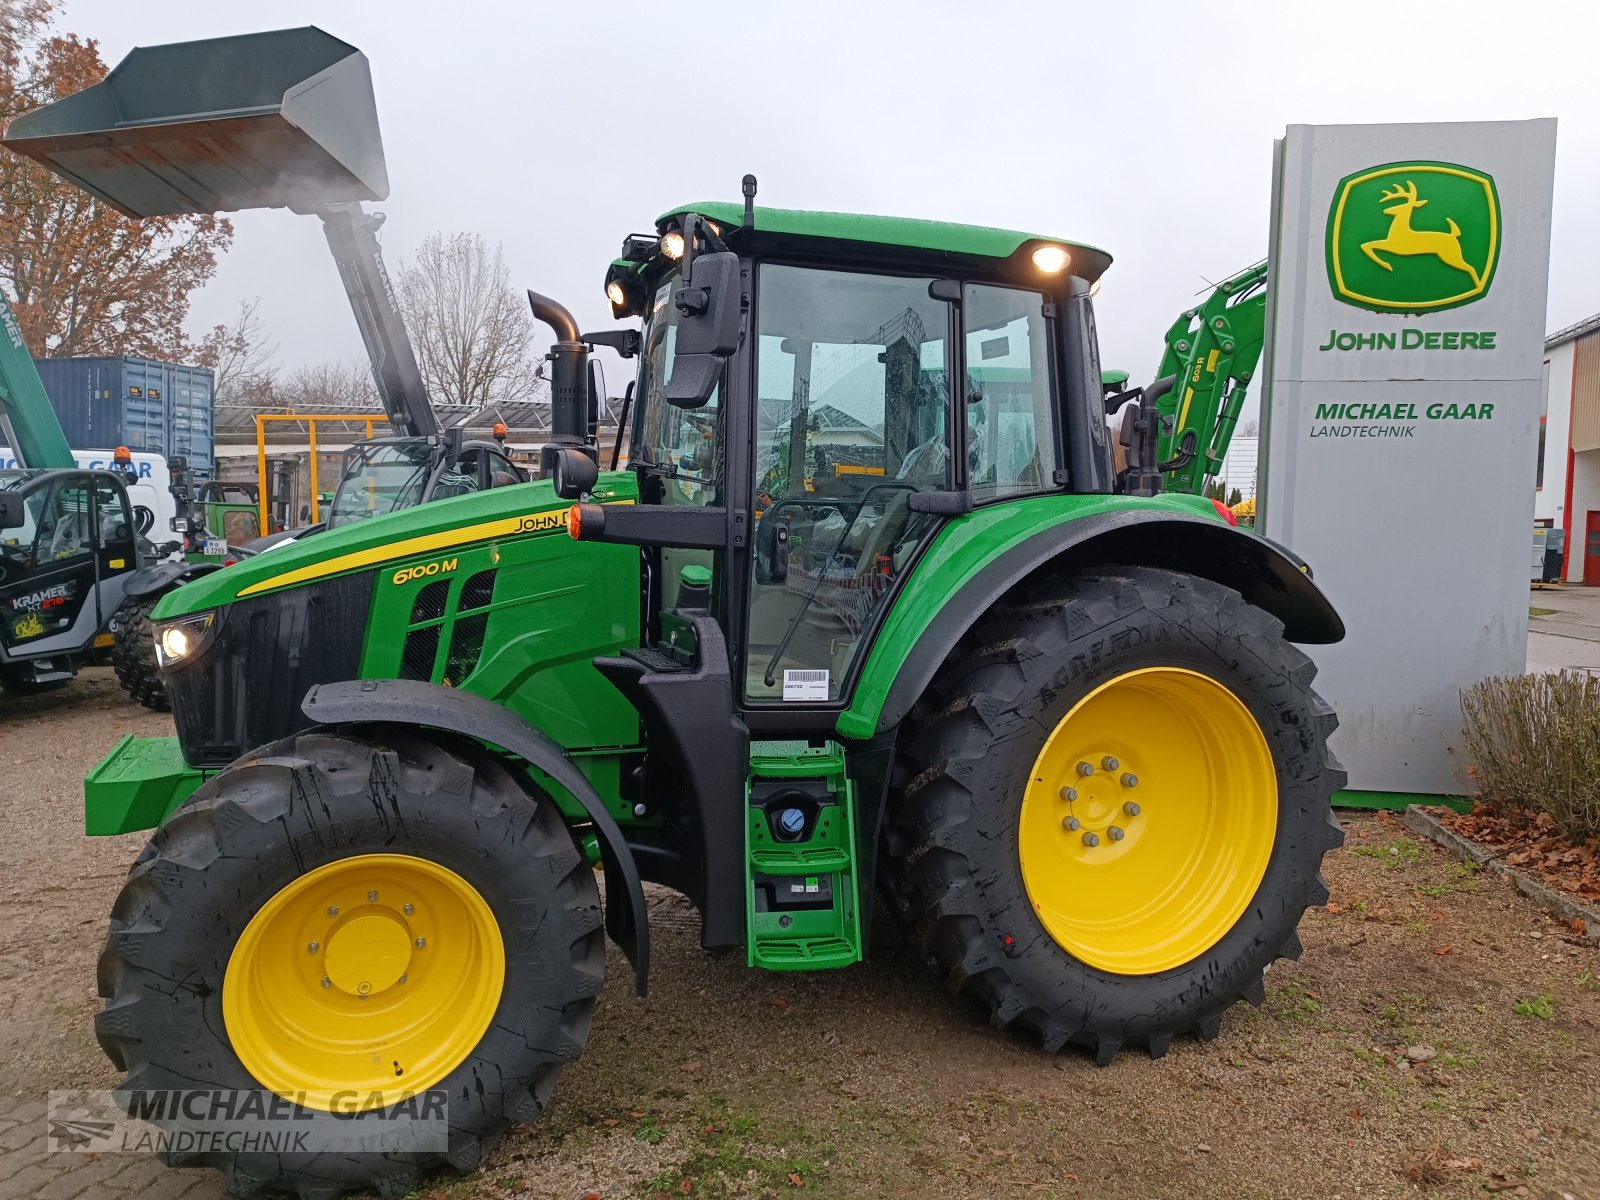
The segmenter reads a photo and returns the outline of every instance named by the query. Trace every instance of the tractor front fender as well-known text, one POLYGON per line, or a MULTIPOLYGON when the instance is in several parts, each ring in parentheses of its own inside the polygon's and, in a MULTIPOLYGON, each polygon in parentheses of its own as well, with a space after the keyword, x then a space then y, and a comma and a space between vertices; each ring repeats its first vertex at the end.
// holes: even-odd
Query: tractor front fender
POLYGON ((163 561, 139 569, 127 577, 123 593, 125 598, 137 599, 160 594, 189 580, 221 569, 221 563, 191 563, 179 561, 163 561))
POLYGON ((936 613, 910 638, 902 637, 898 646, 874 645, 867 665, 882 652, 894 673, 878 704, 859 690, 852 706, 842 715, 838 727, 845 736, 862 740, 895 728, 907 714, 961 638, 990 607, 1027 578, 1052 572, 1070 573, 1097 567, 1140 566, 1163 568, 1202 577, 1238 591, 1245 600, 1282 620, 1287 641, 1322 645, 1342 640, 1345 630, 1341 618, 1311 578, 1309 565, 1277 543, 1204 515, 1139 506, 1113 508, 1055 524, 1021 539, 992 558, 951 593, 936 613))
POLYGON ((606 887, 606 930, 635 968, 638 995, 646 995, 649 960, 648 917, 638 867, 616 821, 589 780, 553 739, 509 710, 485 698, 440 685, 412 680, 368 680, 324 684, 311 688, 301 705, 303 713, 318 725, 380 723, 432 728, 456 734, 508 750, 567 790, 577 800, 593 823, 601 848, 606 887))

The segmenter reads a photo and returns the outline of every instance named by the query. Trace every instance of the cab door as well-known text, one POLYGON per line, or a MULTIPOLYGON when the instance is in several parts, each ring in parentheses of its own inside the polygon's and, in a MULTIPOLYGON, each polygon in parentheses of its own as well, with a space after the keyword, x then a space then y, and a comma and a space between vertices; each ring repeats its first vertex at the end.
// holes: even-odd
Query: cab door
POLYGON ((87 473, 65 472, 41 485, 38 498, 25 497, 30 521, 6 540, 6 572, 0 579, 0 636, 10 657, 76 652, 89 640, 99 623, 99 607, 96 596, 98 537, 95 525, 93 477, 87 473))
MULTIPOLYGON (((101 629, 121 604, 127 579, 139 566, 136 543, 137 529, 130 500, 124 487, 112 478, 102 475, 93 480, 96 538, 95 551, 95 592, 98 608, 96 628, 101 629)), ((104 645, 110 645, 109 635, 105 635, 104 645)))

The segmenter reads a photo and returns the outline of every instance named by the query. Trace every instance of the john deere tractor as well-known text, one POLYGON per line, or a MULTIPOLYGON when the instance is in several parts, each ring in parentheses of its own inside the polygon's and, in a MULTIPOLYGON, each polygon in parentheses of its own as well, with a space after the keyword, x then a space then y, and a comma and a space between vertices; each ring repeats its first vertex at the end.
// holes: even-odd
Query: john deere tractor
MULTIPOLYGON (((675 206, 625 241, 605 280, 614 315, 643 325, 585 334, 563 306, 530 292, 534 314, 552 330, 553 432, 542 481, 477 493, 353 524, 203 577, 166 596, 154 616, 178 737, 123 740, 87 780, 90 833, 155 829, 116 901, 100 969, 99 1037, 133 1097, 175 1088, 267 1089, 301 1112, 383 1117, 424 1089, 448 1099, 448 1141, 434 1150, 313 1154, 208 1148, 184 1158, 226 1169, 237 1194, 274 1186, 319 1196, 366 1184, 402 1196, 434 1161, 469 1170, 502 1131, 546 1108, 560 1069, 581 1054, 614 940, 644 993, 652 940, 643 882, 679 890, 699 909, 701 945, 770 972, 842 968, 868 955, 873 894, 881 892, 949 991, 1050 1053, 1077 1046, 1103 1065, 1125 1046, 1161 1056, 1178 1036, 1213 1037, 1235 1001, 1261 1001, 1265 968, 1300 951, 1298 920, 1326 897, 1318 864, 1342 838, 1328 803, 1344 777, 1327 750, 1336 718, 1311 689, 1314 665, 1294 644, 1338 641, 1343 625, 1293 553, 1231 526, 1209 500, 1159 492, 1159 384, 1140 394, 1121 471, 1113 467, 1090 291, 1111 257, 1072 239, 940 222, 757 207, 748 176, 743 200, 675 206), (629 469, 601 471, 586 423, 587 361, 598 344, 637 359, 629 469)), ((302 201, 291 185, 372 198, 320 93, 370 112, 365 63, 350 47, 306 89, 290 54, 316 30, 167 48, 141 112, 89 111, 77 136, 56 126, 55 164, 104 196, 215 188, 220 208, 302 201), (213 64, 276 63, 272 98, 219 95, 248 74, 213 64)))

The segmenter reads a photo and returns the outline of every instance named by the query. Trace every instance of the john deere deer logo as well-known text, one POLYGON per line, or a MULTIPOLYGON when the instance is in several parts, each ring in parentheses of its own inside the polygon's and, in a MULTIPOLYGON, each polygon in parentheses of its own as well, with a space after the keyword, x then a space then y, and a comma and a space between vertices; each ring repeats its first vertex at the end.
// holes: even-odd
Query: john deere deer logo
POLYGON ((1421 313, 1467 304, 1487 293, 1498 257, 1500 235, 1499 202, 1491 176, 1455 164, 1416 162, 1385 165, 1345 177, 1336 189, 1328 220, 1327 255, 1330 283, 1336 296, 1346 303, 1378 312, 1421 313))

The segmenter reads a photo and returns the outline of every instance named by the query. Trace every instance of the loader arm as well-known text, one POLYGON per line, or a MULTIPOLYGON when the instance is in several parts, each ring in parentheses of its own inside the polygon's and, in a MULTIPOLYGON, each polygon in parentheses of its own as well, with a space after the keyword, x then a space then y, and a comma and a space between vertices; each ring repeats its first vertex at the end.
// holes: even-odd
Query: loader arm
POLYGON ((9 446, 21 467, 74 469, 76 462, 50 402, 14 314, 5 298, 0 295, 0 321, 4 326, 4 335, 0 337, 0 443, 9 446))
POLYGON ((440 432, 402 316, 396 304, 376 231, 384 223, 382 214, 366 214, 358 202, 345 202, 316 208, 368 354, 373 377, 391 426, 402 436, 433 437, 440 432))
POLYGON ((1184 312, 1167 331, 1162 360, 1154 378, 1176 377, 1177 383, 1158 403, 1160 419, 1159 454, 1168 490, 1199 494, 1209 479, 1220 471, 1235 429, 1249 383, 1259 363, 1263 345, 1268 265, 1264 261, 1222 282, 1201 305, 1184 312))

